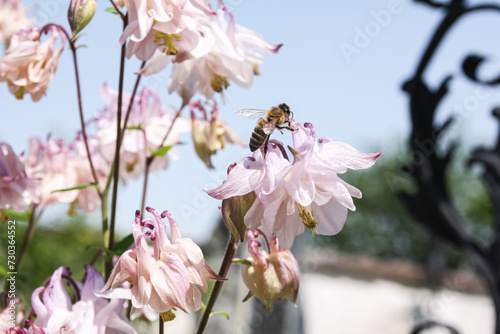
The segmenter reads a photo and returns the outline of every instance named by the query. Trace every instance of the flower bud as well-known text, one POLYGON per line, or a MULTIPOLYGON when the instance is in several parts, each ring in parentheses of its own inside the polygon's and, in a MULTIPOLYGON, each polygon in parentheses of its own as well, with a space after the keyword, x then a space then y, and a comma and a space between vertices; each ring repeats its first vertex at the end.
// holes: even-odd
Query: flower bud
POLYGON ((300 274, 298 264, 290 251, 281 248, 275 235, 272 237, 271 242, 268 246, 269 250, 269 254, 260 249, 261 244, 255 238, 255 232, 247 230, 247 236, 251 257, 247 259, 251 264, 243 264, 242 275, 245 283, 249 289, 251 294, 254 294, 265 305, 267 310, 271 310, 274 301, 279 298, 287 298, 295 304, 297 297, 300 279, 300 274))
POLYGON ((72 31, 74 36, 82 30, 89 23, 93 16, 97 7, 96 0, 71 0, 71 2, 68 11, 68 20, 72 31))
POLYGON ((233 143, 241 146, 245 146, 245 144, 238 135, 221 120, 218 113, 218 108, 215 102, 209 103, 210 102, 205 103, 213 108, 208 119, 208 114, 201 102, 191 102, 190 105, 191 109, 192 131, 192 136, 195 150, 200 159, 205 163, 208 168, 214 168, 211 162, 211 156, 215 154, 220 149, 224 149, 226 145, 226 142, 233 143), (196 116, 195 109, 197 109, 201 112, 203 116, 201 119, 196 116))
POLYGON ((236 196, 226 199, 222 201, 221 209, 223 220, 225 224, 228 228, 231 234, 231 237, 234 242, 239 236, 242 242, 244 239, 246 227, 244 221, 244 217, 254 202, 256 198, 255 192, 252 192, 245 195, 240 196, 236 196))

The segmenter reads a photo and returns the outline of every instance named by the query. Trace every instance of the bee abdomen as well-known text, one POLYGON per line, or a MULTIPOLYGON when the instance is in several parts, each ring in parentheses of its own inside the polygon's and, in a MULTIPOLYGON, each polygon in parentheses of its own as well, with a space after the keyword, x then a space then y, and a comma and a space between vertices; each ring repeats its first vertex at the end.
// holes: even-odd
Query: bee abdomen
POLYGON ((263 130, 263 126, 267 124, 265 120, 261 118, 253 131, 251 136, 249 146, 252 152, 253 152, 262 146, 268 136, 263 130))

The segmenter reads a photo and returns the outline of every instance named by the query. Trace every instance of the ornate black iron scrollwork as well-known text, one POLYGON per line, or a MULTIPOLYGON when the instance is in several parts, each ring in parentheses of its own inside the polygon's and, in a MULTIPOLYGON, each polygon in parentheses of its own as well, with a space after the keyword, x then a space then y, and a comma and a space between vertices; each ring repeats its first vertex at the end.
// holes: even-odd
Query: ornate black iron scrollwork
MULTIPOLYGON (((402 199, 408 209, 416 219, 436 234, 468 252, 471 256, 478 271, 485 279, 494 303, 496 319, 495 333, 500 334, 500 138, 495 148, 490 150, 480 149, 473 153, 470 163, 481 163, 485 168, 483 176, 489 187, 495 210, 495 237, 489 247, 484 247, 478 243, 465 231, 462 219, 453 205, 444 179, 454 151, 454 145, 442 154, 438 154, 437 149, 440 133, 445 130, 452 121, 451 117, 442 125, 437 125, 435 121, 436 110, 448 91, 448 85, 452 79, 451 75, 443 79, 439 88, 433 91, 425 83, 423 75, 429 63, 449 29, 465 14, 485 10, 500 11, 500 6, 495 4, 486 4, 468 7, 463 0, 452 0, 446 3, 427 0, 414 0, 446 11, 443 19, 436 30, 423 55, 414 76, 403 85, 403 90, 409 94, 412 129, 409 143, 412 154, 419 159, 416 164, 407 168, 413 168, 412 176, 419 187, 415 194, 401 194, 402 199)), ((478 69, 486 57, 475 55, 468 55, 463 62, 462 67, 464 73, 470 80, 485 85, 500 84, 500 77, 488 80, 479 78, 478 69)), ((493 114, 500 119, 500 109, 496 109, 493 114)), ((455 329, 449 328, 452 333, 456 333, 455 329)))

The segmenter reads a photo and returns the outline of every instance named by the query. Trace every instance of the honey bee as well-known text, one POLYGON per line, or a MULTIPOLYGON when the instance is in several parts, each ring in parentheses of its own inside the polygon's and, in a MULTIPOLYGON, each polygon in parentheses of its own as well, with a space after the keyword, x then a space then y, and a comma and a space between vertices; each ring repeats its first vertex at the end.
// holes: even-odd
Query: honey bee
POLYGON ((290 115, 294 116, 287 104, 280 104, 279 106, 275 106, 268 110, 252 109, 240 109, 235 111, 234 113, 249 117, 259 115, 265 115, 267 119, 261 118, 258 121, 252 133, 249 144, 250 150, 253 152, 264 145, 264 157, 266 156, 268 143, 271 135, 276 128, 282 133, 281 129, 286 129, 293 131, 289 124, 290 115), (288 124, 285 127, 284 124, 288 124))

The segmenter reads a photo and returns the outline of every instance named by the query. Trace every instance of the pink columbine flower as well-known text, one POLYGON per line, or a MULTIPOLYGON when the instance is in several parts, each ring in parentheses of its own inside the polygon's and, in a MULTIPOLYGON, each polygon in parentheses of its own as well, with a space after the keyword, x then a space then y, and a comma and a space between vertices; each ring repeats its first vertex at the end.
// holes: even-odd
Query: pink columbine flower
POLYGON ((142 72, 146 75, 152 74, 161 70, 171 62, 173 63, 173 69, 168 81, 168 87, 169 93, 176 92, 181 96, 186 104, 196 92, 208 98, 212 98, 215 92, 222 93, 229 85, 231 81, 242 87, 247 88, 251 86, 254 75, 259 74, 258 67, 263 61, 263 54, 274 55, 282 45, 272 45, 264 41, 260 35, 235 23, 232 13, 219 0, 217 12, 208 16, 208 25, 202 25, 203 29, 202 34, 195 48, 181 52, 175 56, 169 56, 157 51, 142 72))
POLYGON ((34 180, 39 198, 39 205, 43 207, 61 202, 66 203, 71 203, 77 199, 78 194, 78 190, 56 192, 52 191, 71 188, 78 185, 77 172, 74 165, 75 161, 74 157, 74 153, 71 148, 64 144, 62 139, 53 139, 49 136, 45 143, 36 137, 30 138, 30 146, 28 154, 21 157, 21 161, 25 164, 28 176, 34 180))
POLYGON ((251 257, 247 258, 251 265, 243 264, 242 273, 243 279, 250 292, 262 301, 268 310, 271 310, 274 301, 279 298, 286 298, 296 304, 300 280, 300 273, 298 263, 291 252, 292 251, 281 248, 276 235, 273 235, 269 244, 266 237, 264 236, 268 249, 268 253, 260 249, 261 243, 255 239, 260 232, 257 230, 253 232, 249 230, 247 232, 248 247, 251 257))
MULTIPOLYGON (((71 204, 68 214, 76 214, 75 208, 82 208, 85 212, 90 213, 98 209, 101 203, 100 197, 96 188, 92 186, 68 191, 60 191, 95 181, 91 171, 86 150, 82 139, 78 138, 66 146, 62 139, 52 139, 49 135, 45 142, 36 137, 31 138, 28 154, 21 157, 21 161, 26 167, 27 174, 35 184, 39 207, 61 203, 71 204)), ((95 138, 89 137, 89 145, 94 167, 97 177, 98 185, 103 189, 105 185, 109 171, 111 167, 103 157, 100 150, 100 144, 95 138)))
POLYGON ((125 43, 128 38, 126 57, 130 58, 134 53, 140 60, 149 60, 157 49, 167 55, 174 55, 185 52, 192 49, 197 45, 201 35, 200 31, 204 31, 203 26, 208 24, 208 17, 203 8, 200 8, 196 2, 194 3, 188 0, 175 0, 167 2, 158 0, 129 0, 125 3, 127 6, 129 19, 126 27, 120 39, 121 44, 125 43))
POLYGON ((22 321, 24 317, 25 308, 17 309, 20 302, 19 298, 9 298, 9 292, 2 292, 0 295, 0 302, 2 306, 5 305, 4 309, 0 309, 0 333, 9 333, 8 331, 11 327, 15 327, 20 326, 22 321))
POLYGON ((14 152, 9 144, 1 142, 0 145, 0 209, 5 209, 12 208, 16 210, 24 210, 26 206, 32 203, 38 203, 38 198, 34 181, 27 174, 24 166, 14 152))
POLYGON ((70 277, 71 273, 68 267, 59 267, 51 277, 49 284, 45 287, 41 287, 34 290, 31 300, 33 310, 37 316, 34 323, 41 328, 48 334, 55 333, 105 333, 109 332, 118 333, 136 333, 126 318, 124 310, 125 299, 119 295, 127 296, 127 291, 119 291, 114 295, 109 294, 106 298, 99 292, 104 285, 104 280, 98 271, 87 265, 85 283, 75 281, 70 277), (75 291, 76 302, 73 303, 65 287, 65 280, 75 291))
POLYGON ((147 218, 140 220, 140 212, 136 211, 136 217, 132 225, 132 231, 135 242, 135 248, 127 250, 119 259, 108 281, 103 289, 114 289, 128 281, 132 286, 132 306, 137 309, 148 306, 161 315, 166 320, 172 320, 175 316, 172 311, 173 308, 178 308, 189 314, 189 307, 195 311, 201 308, 201 294, 196 285, 205 292, 208 290, 207 279, 218 279, 218 277, 206 263, 200 248, 190 238, 182 238, 177 223, 167 210, 160 215, 154 209, 147 207, 147 211, 153 214, 154 218, 147 218), (168 239, 164 222, 164 217, 168 218, 170 224, 171 240, 168 239), (154 245, 152 253, 145 238, 149 236, 154 245), (142 231, 146 228, 146 232, 142 231))
POLYGON ((37 27, 33 27, 25 30, 20 30, 13 35, 8 49, 0 60, 0 82, 7 82, 10 92, 18 99, 22 99, 25 93, 31 94, 32 100, 36 102, 45 94, 46 90, 50 84, 57 68, 59 57, 64 48, 66 37, 55 28, 51 27, 46 30, 49 36, 44 42, 40 42, 40 29, 37 27), (59 47, 55 46, 58 37, 62 38, 59 47))
POLYGON ((8 45, 13 34, 21 29, 27 29, 31 27, 33 23, 32 20, 27 17, 27 8, 23 6, 22 0, 0 0, 0 43, 5 43, 8 45))
POLYGON ((294 162, 290 162, 284 148, 278 142, 269 143, 267 155, 264 159, 262 148, 255 151, 252 157, 245 158, 229 173, 228 178, 220 187, 206 192, 215 199, 226 199, 231 197, 244 195, 254 191, 257 197, 244 218, 246 225, 251 229, 261 228, 269 236, 276 233, 283 247, 290 248, 296 236, 304 232, 304 227, 310 228, 313 232, 326 235, 335 235, 343 228, 347 215, 347 209, 354 211, 355 207, 352 197, 361 198, 361 192, 341 179, 339 175, 350 169, 366 169, 373 165, 382 152, 367 154, 359 152, 347 144, 334 141, 328 138, 321 138, 317 144, 314 126, 308 123, 302 125, 292 120, 294 148, 289 147, 294 157, 294 162))
POLYGON ((208 168, 214 168, 211 162, 211 156, 215 154, 220 149, 224 149, 227 142, 236 144, 242 146, 246 145, 238 135, 226 124, 222 121, 219 115, 217 103, 214 99, 213 101, 204 103, 208 106, 213 108, 209 116, 207 110, 201 101, 190 103, 191 112, 192 136, 195 150, 199 158, 205 163, 208 168), (196 114, 196 109, 200 111, 203 117, 199 118, 196 114))
POLYGON ((30 320, 26 320, 25 322, 28 326, 29 324, 29 329, 23 327, 19 328, 12 327, 7 330, 6 333, 9 334, 47 334, 43 329, 34 324, 34 322, 30 320))
MULTIPOLYGON (((135 179, 142 175, 145 169, 146 159, 150 158, 156 150, 162 146, 173 146, 179 143, 179 134, 190 131, 190 122, 182 117, 178 117, 169 133, 176 114, 162 103, 157 93, 152 90, 144 88, 134 101, 121 146, 120 163, 120 176, 123 182, 127 179, 135 179), (168 137, 163 141, 168 132, 168 137)), ((105 110, 98 113, 95 118, 98 130, 96 137, 100 145, 100 149, 104 159, 108 161, 108 164, 112 164, 116 145, 116 126, 118 103, 118 93, 105 84, 101 90, 101 95, 108 104, 105 110)), ((165 156, 157 156, 150 167, 150 172, 168 167, 169 160, 177 158, 176 149, 170 149, 165 156)), ((131 96, 125 93, 122 106, 123 114, 122 126, 131 96)))

